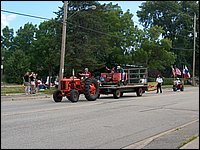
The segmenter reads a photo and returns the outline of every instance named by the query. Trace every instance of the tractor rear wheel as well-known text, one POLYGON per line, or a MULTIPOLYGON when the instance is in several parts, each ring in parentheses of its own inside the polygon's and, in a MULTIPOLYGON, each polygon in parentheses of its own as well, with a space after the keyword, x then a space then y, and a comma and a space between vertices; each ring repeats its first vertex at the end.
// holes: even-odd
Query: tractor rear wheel
POLYGON ((98 81, 94 78, 88 78, 85 82, 84 88, 83 90, 85 97, 88 101, 95 101, 99 96, 99 86, 98 81))
POLYGON ((77 102, 78 102, 79 98, 79 92, 76 90, 72 90, 70 96, 69 100, 74 103, 77 102))
POLYGON ((62 94, 60 90, 56 90, 53 94, 53 98, 55 102, 61 102, 62 101, 62 97, 61 94, 62 94))

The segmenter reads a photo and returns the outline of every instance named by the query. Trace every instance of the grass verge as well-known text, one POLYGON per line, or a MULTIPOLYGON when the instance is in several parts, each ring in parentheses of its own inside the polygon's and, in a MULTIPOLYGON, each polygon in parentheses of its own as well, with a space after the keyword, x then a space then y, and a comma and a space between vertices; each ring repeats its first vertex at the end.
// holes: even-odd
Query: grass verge
POLYGON ((177 148, 179 149, 190 142, 197 138, 199 136, 192 136, 191 138, 187 139, 180 144, 177 148))
MULTIPOLYGON (((12 94, 24 93, 23 88, 23 87, 19 85, 20 86, 12 87, 1 87, 1 95, 12 94)), ((38 93, 42 93, 52 95, 50 94, 54 94, 52 93, 57 89, 54 87, 49 88, 51 89, 47 89, 43 91, 38 91, 38 93)))

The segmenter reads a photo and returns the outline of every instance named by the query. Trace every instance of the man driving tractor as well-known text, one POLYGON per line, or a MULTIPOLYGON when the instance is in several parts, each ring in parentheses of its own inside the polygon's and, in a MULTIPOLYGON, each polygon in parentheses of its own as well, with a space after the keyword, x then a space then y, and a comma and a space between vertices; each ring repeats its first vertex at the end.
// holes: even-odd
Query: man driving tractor
POLYGON ((83 73, 79 73, 80 76, 83 76, 80 78, 85 79, 89 77, 91 77, 91 73, 88 71, 88 67, 87 69, 86 67, 83 73))

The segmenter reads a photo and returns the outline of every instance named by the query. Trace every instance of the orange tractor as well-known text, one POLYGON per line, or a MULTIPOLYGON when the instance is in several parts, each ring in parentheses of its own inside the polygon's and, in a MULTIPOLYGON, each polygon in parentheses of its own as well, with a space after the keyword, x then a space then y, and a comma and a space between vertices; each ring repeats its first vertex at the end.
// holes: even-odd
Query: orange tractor
POLYGON ((87 79, 82 79, 78 78, 73 75, 72 77, 68 78, 63 78, 60 82, 59 84, 61 84, 60 87, 60 89, 56 90, 53 94, 53 98, 55 102, 61 102, 63 97, 68 97, 66 98, 72 102, 78 102, 80 93, 81 94, 84 94, 86 99, 89 101, 94 101, 98 98, 99 92, 99 86, 98 82, 95 78, 91 77, 85 78, 87 79))

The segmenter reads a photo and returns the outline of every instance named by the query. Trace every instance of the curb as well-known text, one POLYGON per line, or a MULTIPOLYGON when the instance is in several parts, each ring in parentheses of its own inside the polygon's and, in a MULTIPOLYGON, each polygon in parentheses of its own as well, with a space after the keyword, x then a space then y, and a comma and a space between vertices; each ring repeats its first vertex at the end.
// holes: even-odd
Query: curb
POLYGON ((23 93, 19 93, 21 94, 5 94, 1 95, 1 100, 5 101, 9 101, 12 100, 10 101, 17 100, 27 100, 31 99, 46 98, 51 98, 51 95, 47 94, 42 94, 44 93, 40 94, 36 93, 38 94, 26 95, 23 93))
POLYGON ((180 149, 199 149, 199 135, 198 137, 186 144, 181 147, 180 149))

